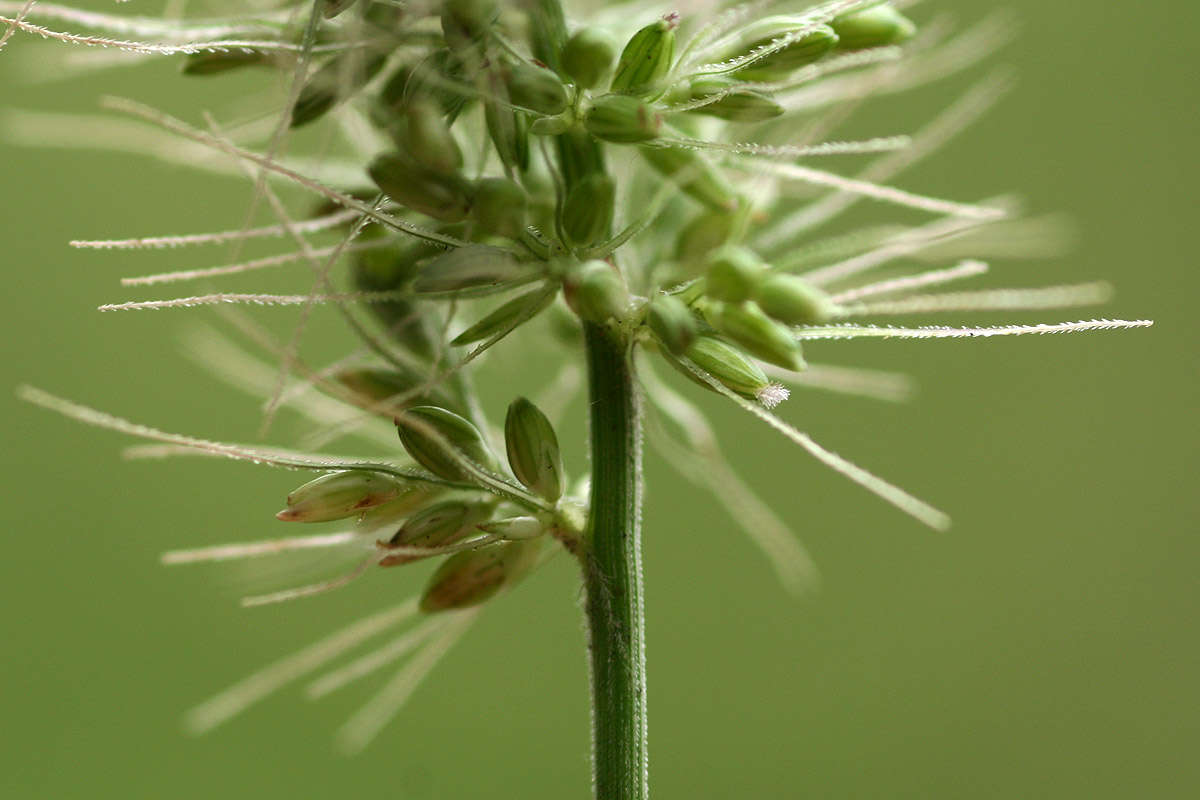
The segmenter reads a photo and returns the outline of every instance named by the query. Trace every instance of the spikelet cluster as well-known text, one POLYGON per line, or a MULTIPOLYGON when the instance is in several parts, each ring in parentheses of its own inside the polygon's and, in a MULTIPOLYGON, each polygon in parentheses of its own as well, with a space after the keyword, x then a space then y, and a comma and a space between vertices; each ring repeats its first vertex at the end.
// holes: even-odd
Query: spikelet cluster
MULTIPOLYGON (((977 118, 1006 88, 1003 78, 987 77, 921 130, 850 141, 831 138, 847 111, 864 98, 912 89, 974 64, 1004 39, 1005 25, 992 19, 956 35, 915 21, 899 3, 858 0, 804 3, 693 4, 678 12, 649 3, 595 4, 590 17, 568 18, 558 0, 319 0, 216 19, 153 19, 0 1, 0 48, 15 32, 180 61, 180 90, 242 70, 274 70, 288 89, 268 129, 252 135, 174 118, 130 100, 108 98, 106 109, 159 129, 168 140, 159 155, 196 164, 195 149, 234 157, 255 185, 254 202, 277 218, 268 226, 208 234, 74 242, 80 248, 152 249, 282 238, 291 249, 257 260, 125 278, 126 287, 158 286, 308 265, 295 294, 208 292, 103 305, 101 311, 218 306, 279 364, 266 364, 213 333, 193 343, 207 364, 266 398, 267 418, 286 405, 310 417, 314 434, 294 450, 210 442, 139 426, 29 388, 25 399, 83 420, 149 439, 143 457, 194 451, 319 473, 287 496, 277 519, 296 524, 339 522, 343 530, 166 554, 168 564, 246 558, 313 548, 363 551, 354 571, 318 584, 246 599, 248 606, 301 598, 428 558, 442 559, 420 598, 359 621, 200 705, 188 719, 196 730, 210 729, 273 690, 319 669, 384 631, 409 623, 400 637, 312 682, 314 698, 404 658, 397 676, 340 733, 347 749, 364 747, 489 599, 520 582, 558 546, 586 558, 587 476, 565 474, 554 419, 578 383, 581 321, 618 329, 635 344, 647 398, 667 422, 660 446, 684 474, 724 503, 792 589, 812 581, 812 567, 795 539, 724 461, 713 430, 686 394, 695 386, 728 398, 852 481, 933 528, 949 524, 942 512, 822 446, 772 412, 796 389, 817 388, 899 400, 909 391, 903 376, 806 363, 805 342, 863 337, 944 338, 1080 331, 1150 324, 1117 320, 983 327, 881 325, 873 320, 909 314, 1062 308, 1101 302, 1111 293, 1105 284, 940 293, 929 290, 987 272, 983 256, 1028 235, 1007 201, 975 203, 929 196, 892 186, 892 178, 977 118), (563 370, 540 398, 512 397, 502 427, 483 416, 472 374, 478 358, 530 335, 559 341, 563 370), (236 306, 297 306, 298 328, 322 305, 342 314, 363 346, 359 354, 328 366, 309 366, 293 339, 276 341, 236 306), (927 214, 922 224, 877 226, 830 237, 820 229, 860 200, 927 214), (338 147, 318 160, 284 147, 290 131, 325 125, 338 147), (382 454, 374 458, 328 457, 319 447, 345 434, 361 436, 382 454), (274 189, 282 180, 311 198, 301 205, 285 203, 274 189), (691 381, 674 387, 655 372, 662 363, 691 381), (836 166, 842 155, 868 160, 850 176, 836 166)), ((112 116, 86 119, 91 144, 120 138, 112 116)))

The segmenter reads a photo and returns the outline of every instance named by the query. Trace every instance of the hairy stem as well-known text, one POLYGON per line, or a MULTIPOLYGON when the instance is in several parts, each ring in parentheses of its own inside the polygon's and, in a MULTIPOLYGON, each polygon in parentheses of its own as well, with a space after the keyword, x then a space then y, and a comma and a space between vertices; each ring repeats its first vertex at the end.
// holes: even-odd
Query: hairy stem
POLYGON ((591 323, 585 325, 590 394, 592 472, 591 513, 587 530, 587 547, 582 551, 592 677, 594 787, 597 800, 642 800, 648 796, 648 764, 644 621, 640 528, 642 491, 640 402, 634 377, 631 344, 628 338, 591 323))

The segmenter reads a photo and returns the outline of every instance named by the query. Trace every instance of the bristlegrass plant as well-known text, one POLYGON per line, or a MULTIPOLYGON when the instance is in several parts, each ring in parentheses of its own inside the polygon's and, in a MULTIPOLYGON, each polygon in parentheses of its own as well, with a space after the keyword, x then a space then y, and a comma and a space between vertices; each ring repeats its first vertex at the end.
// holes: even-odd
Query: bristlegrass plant
POLYGON ((933 529, 947 528, 946 514, 814 441, 775 412, 795 387, 901 400, 909 388, 902 375, 805 363, 806 349, 824 353, 844 339, 986 337, 1143 327, 1151 322, 1103 319, 1035 324, 900 327, 875 321, 909 315, 1068 308, 1107 301, 1106 284, 946 292, 940 286, 987 273, 986 257, 1037 245, 1038 220, 1019 220, 1012 201, 959 202, 897 188, 890 181, 979 117, 1007 86, 1004 77, 986 77, 917 132, 845 141, 834 134, 864 99, 920 87, 977 63, 1003 40, 1007 26, 994 18, 956 35, 939 23, 917 25, 913 3, 837 0, 806 8, 787 3, 691 3, 678 14, 649 2, 562 5, 556 0, 315 0, 203 19, 121 16, 28 2, 0 2, 0 48, 15 32, 181 61, 180 91, 238 69, 275 70, 285 86, 283 103, 220 123, 206 114, 184 121, 129 99, 103 98, 105 114, 70 118, 9 114, 10 138, 130 148, 130 120, 163 133, 151 154, 223 171, 238 163, 254 190, 246 227, 216 233, 73 242, 76 248, 129 250, 244 243, 276 236, 289 244, 277 255, 218 266, 125 278, 124 286, 160 286, 270 270, 297 269, 293 294, 203 292, 100 306, 102 311, 213 306, 270 364, 211 330, 194 344, 214 371, 264 397, 264 433, 280 407, 304 414, 313 432, 293 449, 208 441, 144 427, 25 386, 23 398, 79 420, 151 440, 130 455, 204 454, 317 473, 287 496, 277 519, 294 523, 341 522, 337 531, 166 553, 168 565, 252 558, 310 549, 359 553, 357 567, 319 583, 244 599, 247 606, 298 600, 423 559, 442 559, 420 597, 379 610, 224 691, 187 714, 190 729, 206 733, 284 685, 312 677, 306 692, 316 698, 399 662, 395 675, 337 734, 348 752, 367 746, 485 606, 561 549, 579 562, 590 641, 595 795, 605 800, 647 797, 648 731, 641 538, 643 414, 658 411, 657 444, 682 474, 725 504, 792 590, 805 587, 814 570, 784 525, 725 461, 712 428, 688 394, 714 392, 768 425, 835 472, 933 529), (527 347, 557 341, 557 376, 531 401, 504 384, 476 387, 475 368, 494 349, 527 347), (302 330, 320 305, 342 315, 361 345, 332 364, 311 364, 301 351, 302 330), (590 474, 566 474, 554 421, 586 374, 590 474), (860 200, 927 215, 925 222, 822 231, 860 200), (238 306, 296 306, 295 332, 278 339, 238 306), (328 128, 324 150, 292 146, 288 134, 307 125, 328 128), (377 454, 346 458, 318 451, 351 435, 377 454), (503 423, 484 416, 479 394, 511 400, 503 423), (387 631, 395 638, 346 662, 334 663, 387 631), (841 156, 858 165, 849 176, 836 167, 841 156))

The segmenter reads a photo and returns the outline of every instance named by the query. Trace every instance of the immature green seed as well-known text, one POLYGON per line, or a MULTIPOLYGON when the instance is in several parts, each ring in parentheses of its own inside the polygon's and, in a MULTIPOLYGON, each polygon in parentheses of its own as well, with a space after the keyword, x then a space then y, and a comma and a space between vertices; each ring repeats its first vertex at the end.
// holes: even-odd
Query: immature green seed
POLYGON ((528 198, 524 189, 514 181, 501 177, 490 177, 479 180, 475 188, 474 204, 472 212, 474 218, 484 230, 491 234, 515 240, 519 239, 527 224, 528 208, 528 198))
POLYGON ((737 205, 738 198, 734 189, 714 166, 697 151, 689 149, 666 147, 644 147, 639 149, 640 156, 661 174, 677 183, 682 190, 694 199, 711 209, 727 213, 737 205))
POLYGON ((741 82, 735 79, 722 76, 707 76, 692 81, 689 88, 690 100, 698 100, 724 92, 720 99, 698 108, 692 109, 691 113, 713 116, 730 121, 747 122, 760 122, 780 116, 786 111, 780 104, 763 92, 748 89, 738 88, 741 82))
POLYGON ((519 397, 509 405, 505 422, 505 441, 508 461, 514 475, 522 484, 541 497, 555 503, 561 496, 564 472, 557 438, 549 419, 531 402, 523 397, 519 397))
POLYGON ((276 60, 266 52, 253 50, 229 50, 227 51, 205 51, 188 54, 182 68, 182 74, 195 76, 219 74, 249 66, 272 66, 276 60))
POLYGON ((570 128, 561 135, 556 137, 555 142, 564 183, 568 192, 587 176, 596 173, 606 173, 603 145, 590 135, 580 126, 570 128))
POLYGON ((749 302, 737 304, 731 303, 713 304, 708 314, 710 323, 720 332, 758 358, 789 370, 798 371, 805 367, 798 342, 786 326, 767 317, 755 303, 749 302))
POLYGON ((760 283, 755 294, 755 300, 767 315, 787 325, 802 325, 823 324, 832 319, 838 307, 830 298, 828 294, 813 286, 798 276, 773 273, 760 283))
POLYGON ((751 63, 736 73, 738 78, 756 81, 773 81, 784 80, 796 70, 818 60, 832 50, 839 40, 832 28, 826 25, 813 26, 811 20, 803 16, 772 16, 752 22, 742 30, 738 44, 725 53, 725 60, 741 58, 786 36, 798 35, 800 31, 808 31, 782 49, 751 63))
POLYGON ((443 487, 413 482, 396 498, 388 502, 371 508, 359 514, 356 520, 356 529, 365 532, 374 532, 384 528, 390 528, 414 513, 426 507, 438 496, 446 491, 443 487))
POLYGON ((609 236, 615 205, 615 183, 606 173, 593 173, 583 178, 568 194, 562 209, 562 227, 568 241, 573 247, 586 247, 594 244, 609 236))
POLYGON ((585 27, 576 32, 567 42, 563 50, 561 58, 563 70, 581 89, 592 89, 599 85, 611 68, 616 54, 616 43, 609 33, 601 28, 585 27))
POLYGON ((519 319, 528 320, 540 313, 554 301, 555 293, 540 287, 509 300, 468 328, 451 341, 451 345, 460 346, 488 339, 497 334, 508 329, 519 319))
POLYGON ((618 143, 634 143, 648 141, 659 137, 662 125, 662 116, 647 104, 634 97, 620 94, 609 94, 597 98, 587 113, 584 123, 587 131, 597 138, 618 143))
POLYGON ((450 556, 433 575, 420 601, 421 610, 428 613, 472 607, 485 602, 502 589, 519 581, 536 564, 544 539, 537 538, 528 541, 502 542, 450 556))
POLYGON ((896 44, 910 38, 917 31, 914 23, 886 2, 860 10, 848 13, 834 18, 830 24, 839 37, 838 50, 855 50, 896 44))
POLYGON ((661 92, 661 83, 670 70, 674 56, 675 44, 675 29, 678 24, 678 15, 672 14, 639 30, 627 43, 619 59, 610 87, 611 92, 633 95, 651 96, 661 92))
POLYGON ((318 119, 369 81, 383 66, 386 61, 386 53, 365 53, 355 50, 329 60, 311 76, 301 91, 292 110, 291 127, 300 127, 318 119))
POLYGON ((600 324, 624 319, 628 311, 629 301, 628 292, 620 276, 613 266, 603 261, 595 260, 582 264, 568 276, 564 290, 565 297, 578 316, 588 321, 600 324))
POLYGON ((459 222, 466 218, 471 206, 472 186, 460 174, 448 174, 422 167, 400 153, 385 153, 376 157, 367 168, 368 174, 378 187, 396 201, 416 211, 446 222, 459 222))
MULTIPOLYGON (((449 500, 431 505, 413 514, 388 541, 387 545, 396 548, 402 547, 415 548, 437 548, 454 544, 468 537, 477 531, 477 525, 487 519, 492 511, 491 504, 471 503, 460 500, 449 500)), ((410 554, 397 554, 386 557, 380 562, 380 566, 395 566, 413 562, 429 556, 410 554)))
POLYGON ((444 117, 440 107, 431 98, 418 98, 408 106, 401 145, 411 159, 433 171, 453 176, 461 168, 463 161, 461 150, 444 117))
MULTIPOLYGON (((351 263, 351 275, 354 287, 361 291, 397 291, 406 287, 419 270, 419 261, 430 253, 430 248, 420 243, 403 243, 393 247, 364 250, 354 253, 351 263)), ((434 352, 436 338, 427 315, 419 314, 412 302, 405 298, 369 304, 370 309, 394 339, 417 355, 428 357, 434 352)), ((359 235, 365 241, 386 235, 381 226, 371 225, 359 235)))
POLYGON ((466 245, 445 252, 427 261, 413 284, 413 291, 417 294, 438 294, 467 291, 477 294, 500 289, 530 280, 538 275, 538 268, 530 262, 523 262, 506 250, 486 245, 466 245))
POLYGON ((715 299, 731 303, 739 303, 753 296, 760 282, 766 277, 769 267, 755 252, 743 246, 729 245, 713 253, 708 260, 705 289, 705 294, 715 299))
POLYGON ((542 521, 535 517, 529 516, 519 516, 483 523, 477 526, 481 530, 499 537, 508 541, 521 541, 537 538, 545 532, 546 528, 542 521))
POLYGON ((647 322, 658 341, 674 355, 683 355, 698 335, 699 327, 696 317, 686 303, 674 296, 660 294, 651 301, 648 311, 647 322))
POLYGON ((471 481, 472 472, 460 462, 464 458, 474 464, 490 470, 495 470, 495 461, 480 433, 468 420, 446 409, 433 406, 419 406, 408 409, 396 418, 400 440, 411 457, 435 475, 453 481, 471 481))
POLYGON ((510 101, 515 105, 549 116, 557 115, 566 109, 568 100, 564 86, 558 77, 548 69, 527 64, 517 64, 510 69, 506 80, 510 101))
POLYGON ((276 514, 276 518, 285 521, 310 522, 321 522, 346 518, 372 507, 380 505, 396 498, 404 491, 405 486, 396 480, 380 474, 358 470, 327 474, 306 483, 287 495, 287 507, 276 514))
MULTIPOLYGON (((761 392, 769 386, 770 382, 763 371, 746 353, 734 346, 714 336, 700 335, 687 351, 687 358, 736 393, 751 399, 756 399, 761 392)), ((685 372, 688 376, 710 389, 709 385, 698 380, 691 372, 685 372)))

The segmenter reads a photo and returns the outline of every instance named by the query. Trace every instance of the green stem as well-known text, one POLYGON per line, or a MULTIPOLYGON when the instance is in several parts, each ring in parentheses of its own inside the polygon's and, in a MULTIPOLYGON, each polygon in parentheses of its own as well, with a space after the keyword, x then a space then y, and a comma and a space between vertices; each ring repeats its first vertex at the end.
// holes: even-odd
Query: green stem
POLYGON ((584 323, 590 390, 592 475, 590 516, 587 531, 587 545, 581 553, 587 597, 586 612, 589 627, 593 705, 593 763, 596 800, 645 800, 648 796, 648 764, 644 621, 640 529, 642 491, 640 402, 635 381, 630 339, 600 326, 584 323))

